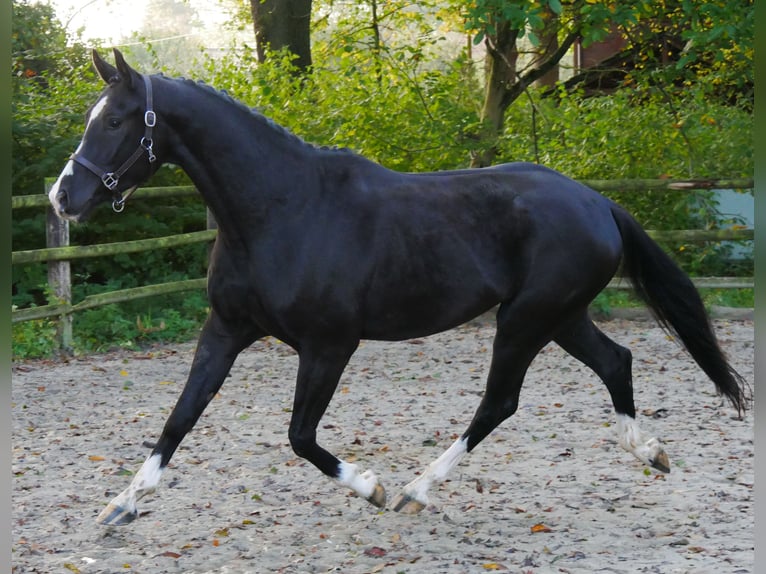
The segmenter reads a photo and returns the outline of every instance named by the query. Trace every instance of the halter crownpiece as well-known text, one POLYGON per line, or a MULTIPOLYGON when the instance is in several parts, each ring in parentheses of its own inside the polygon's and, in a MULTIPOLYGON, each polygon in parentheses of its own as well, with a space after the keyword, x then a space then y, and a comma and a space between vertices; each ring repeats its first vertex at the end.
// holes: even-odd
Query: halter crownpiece
POLYGON ((107 189, 114 192, 114 199, 112 205, 113 210, 117 213, 123 212, 126 199, 137 189, 137 185, 128 189, 125 195, 116 190, 119 180, 136 162, 146 151, 149 163, 155 162, 157 158, 153 151, 153 142, 152 135, 156 122, 156 114, 153 108, 153 96, 151 78, 143 73, 142 75, 146 90, 146 110, 144 114, 145 131, 135 152, 116 170, 112 172, 102 169, 80 154, 74 153, 70 156, 71 160, 80 164, 99 177, 107 189))

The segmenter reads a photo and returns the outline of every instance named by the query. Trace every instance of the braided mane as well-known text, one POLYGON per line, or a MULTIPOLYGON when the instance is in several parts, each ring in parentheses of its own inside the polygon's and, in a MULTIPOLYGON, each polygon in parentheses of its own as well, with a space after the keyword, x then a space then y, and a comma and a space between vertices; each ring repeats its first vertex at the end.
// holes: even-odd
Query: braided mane
POLYGON ((345 147, 320 145, 308 142, 288 129, 262 113, 257 108, 248 106, 239 100, 229 95, 227 91, 213 87, 201 80, 194 80, 181 77, 175 80, 187 85, 198 88, 206 92, 214 95, 235 106, 241 110, 245 111, 253 118, 265 124, 276 132, 287 138, 299 144, 319 150, 336 151, 350 153, 356 153, 345 147))

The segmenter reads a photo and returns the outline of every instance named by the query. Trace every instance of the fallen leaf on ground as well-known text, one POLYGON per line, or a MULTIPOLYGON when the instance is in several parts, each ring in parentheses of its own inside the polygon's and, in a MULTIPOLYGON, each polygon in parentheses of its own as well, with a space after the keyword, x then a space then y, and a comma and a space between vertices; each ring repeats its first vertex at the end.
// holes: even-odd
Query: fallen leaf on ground
POLYGON ((364 553, 365 555, 375 557, 381 557, 385 556, 388 552, 384 549, 379 547, 372 547, 365 550, 364 553))

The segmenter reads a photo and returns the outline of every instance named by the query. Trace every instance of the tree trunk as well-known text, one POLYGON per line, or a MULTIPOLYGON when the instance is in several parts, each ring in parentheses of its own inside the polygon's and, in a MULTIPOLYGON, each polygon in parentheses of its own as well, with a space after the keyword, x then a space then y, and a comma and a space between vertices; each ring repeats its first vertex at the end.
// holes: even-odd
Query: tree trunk
POLYGON ((505 111, 508 107, 504 102, 509 89, 516 81, 516 64, 518 57, 516 42, 518 35, 518 30, 512 30, 507 22, 497 23, 496 33, 485 36, 485 44, 487 49, 485 63, 485 93, 481 116, 483 130, 480 138, 481 148, 472 156, 471 167, 485 167, 491 165, 497 153, 497 140, 503 129, 505 111))
POLYGON ((258 62, 265 62, 267 55, 267 50, 276 51, 286 48, 296 56, 294 63, 300 72, 306 72, 312 64, 310 38, 311 8, 312 0, 250 0, 256 44, 256 54, 258 62))
POLYGON ((503 132, 505 112, 512 103, 534 82, 549 73, 559 62, 569 49, 578 35, 577 31, 570 32, 560 44, 545 60, 541 60, 523 74, 517 74, 516 65, 518 54, 516 43, 518 36, 518 30, 512 30, 508 23, 502 22, 495 25, 496 33, 486 35, 485 43, 487 47, 485 97, 481 115, 482 124, 484 129, 479 138, 480 144, 478 150, 472 154, 470 167, 485 167, 493 164, 498 152, 497 143, 503 132))
MULTIPOLYGON (((548 7, 543 10, 542 15, 544 26, 538 35, 540 42, 533 60, 533 66, 537 66, 543 63, 550 58, 555 53, 559 46, 558 42, 559 20, 557 15, 548 7)), ((557 63, 552 69, 533 83, 537 87, 553 87, 559 79, 559 67, 557 63)))

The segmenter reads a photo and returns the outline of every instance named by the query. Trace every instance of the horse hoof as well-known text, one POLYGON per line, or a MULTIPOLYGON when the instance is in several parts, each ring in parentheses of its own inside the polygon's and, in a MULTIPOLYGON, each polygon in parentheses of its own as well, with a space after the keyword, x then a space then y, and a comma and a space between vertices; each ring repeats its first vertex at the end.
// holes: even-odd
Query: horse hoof
POLYGON ((377 484, 374 489, 373 493, 366 500, 370 503, 379 508, 384 508, 386 503, 386 493, 384 488, 379 484, 377 484))
POLYGON ((110 503, 99 515, 96 520, 98 524, 113 526, 127 525, 137 518, 138 514, 137 510, 130 511, 124 508, 114 505, 110 503))
POLYGON ((425 508, 425 504, 418 501, 406 494, 400 494, 393 504, 393 510, 403 514, 418 514, 425 508))
POLYGON ((669 459, 667 455, 664 451, 660 451, 657 455, 652 462, 651 466, 657 470, 663 473, 670 473, 669 459))

